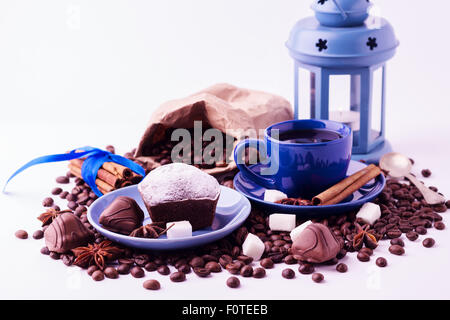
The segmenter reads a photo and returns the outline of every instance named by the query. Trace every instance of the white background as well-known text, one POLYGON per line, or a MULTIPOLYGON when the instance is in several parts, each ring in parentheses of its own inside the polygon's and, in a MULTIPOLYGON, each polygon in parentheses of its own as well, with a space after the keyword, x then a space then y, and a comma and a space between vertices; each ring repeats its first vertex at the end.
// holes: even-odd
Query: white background
MULTIPOLYGON (((277 93, 291 100, 293 85, 292 64, 284 44, 291 28, 297 20, 312 14, 307 0, 193 0, 126 1, 0 0, 0 186, 19 165, 37 156, 54 153, 86 145, 102 147, 113 143, 121 154, 136 146, 151 113, 162 102, 187 95, 218 82, 227 82, 240 86, 277 93)), ((218 299, 241 298, 305 299, 330 298, 449 298, 450 230, 429 232, 438 242, 433 249, 426 249, 419 243, 406 242, 406 255, 398 258, 387 253, 386 243, 375 252, 388 258, 389 268, 374 268, 374 258, 368 263, 355 262, 355 257, 344 259, 349 265, 349 273, 339 274, 331 267, 320 268, 327 280, 319 285, 312 282, 309 276, 298 275, 294 281, 281 278, 281 265, 262 280, 242 279, 242 288, 236 292, 225 286, 227 271, 206 280, 190 274, 186 283, 172 284, 168 278, 152 272, 145 276, 160 279, 163 289, 158 292, 142 290, 142 280, 129 277, 95 283, 79 268, 69 268, 38 253, 44 240, 19 240, 14 237, 16 229, 23 228, 31 233, 39 227, 36 217, 42 211, 41 202, 54 186, 54 177, 66 172, 65 164, 51 164, 30 169, 14 180, 8 188, 9 195, 0 195, 2 223, 0 235, 0 298, 79 298, 218 299)), ((378 9, 394 26, 401 45, 388 67, 387 108, 387 135, 396 150, 416 159, 415 173, 428 166, 434 175, 425 181, 448 195, 450 191, 448 164, 450 127, 448 123, 450 100, 448 49, 448 24, 449 0, 435 0, 432 5, 420 0, 376 0, 378 9)))

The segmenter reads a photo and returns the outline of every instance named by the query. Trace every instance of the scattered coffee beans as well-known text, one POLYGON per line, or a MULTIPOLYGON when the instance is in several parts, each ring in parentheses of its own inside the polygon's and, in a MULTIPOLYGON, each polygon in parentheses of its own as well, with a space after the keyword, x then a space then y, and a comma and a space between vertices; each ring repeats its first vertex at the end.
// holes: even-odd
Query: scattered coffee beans
POLYGON ((428 169, 423 169, 421 172, 422 176, 427 178, 428 177, 432 176, 431 175, 431 171, 428 169))
POLYGON ((119 274, 117 270, 113 267, 106 267, 104 271, 104 273, 106 277, 111 279, 115 279, 119 277, 119 274))
POLYGON ((169 275, 170 273, 170 269, 165 265, 160 265, 162 266, 158 267, 157 272, 161 274, 162 275, 169 275))
POLYGON ((93 273, 98 270, 98 267, 96 265, 93 265, 89 266, 87 270, 87 274, 90 276, 92 276, 93 273))
POLYGON ((45 246, 46 247, 42 247, 40 250, 40 253, 44 255, 49 255, 50 253, 49 249, 45 246))
POLYGON ((419 236, 417 232, 413 231, 408 231, 410 232, 406 233, 406 236, 408 240, 413 241, 417 240, 419 236))
POLYGON ((45 207, 50 207, 54 204, 54 200, 50 197, 45 198, 42 202, 42 205, 45 207))
POLYGON ((312 280, 317 283, 319 283, 323 281, 324 279, 324 278, 323 274, 319 273, 313 273, 312 276, 312 280))
POLYGON ((52 189, 51 193, 53 194, 51 195, 57 195, 61 194, 63 190, 62 189, 62 188, 57 187, 53 189, 52 189))
POLYGON ((129 264, 120 264, 117 268, 118 273, 124 275, 125 275, 130 273, 131 265, 129 264))
POLYGON ((438 230, 443 230, 445 229, 445 225, 442 221, 438 221, 434 223, 434 228, 438 230))
POLYGON ((341 273, 344 273, 348 271, 348 269, 347 265, 343 263, 339 263, 336 267, 336 270, 341 273))
POLYGON ((395 255, 403 255, 405 252, 404 248, 398 245, 391 245, 389 248, 390 253, 394 254, 395 255))
POLYGON ((199 277, 200 277, 204 278, 209 276, 211 272, 210 271, 209 269, 202 267, 196 267, 194 268, 193 269, 194 273, 199 277))
POLYGON ((56 182, 60 184, 68 184, 70 181, 69 177, 65 176, 60 176, 56 178, 56 182))
POLYGON ((143 287, 148 290, 159 290, 161 288, 160 284, 157 280, 151 279, 152 280, 148 280, 143 283, 143 287))
POLYGON ((298 271, 302 274, 311 274, 313 273, 315 269, 313 265, 312 264, 304 263, 299 266, 298 271))
POLYGON ((394 238, 396 239, 392 239, 390 242, 391 245, 398 245, 402 247, 406 246, 405 245, 403 240, 399 238, 394 238))
POLYGON ((95 271, 94 271, 92 275, 92 279, 95 281, 100 281, 104 280, 104 274, 101 270, 97 270, 95 271))
POLYGON ((211 262, 206 263, 205 268, 209 270, 209 271, 214 273, 218 273, 222 271, 220 264, 214 261, 209 261, 211 262))
POLYGON ((145 276, 145 272, 144 271, 141 267, 137 266, 134 266, 130 271, 131 275, 136 278, 141 278, 145 276))
POLYGON ((382 268, 387 266, 387 261, 384 257, 380 257, 376 259, 376 264, 378 267, 382 267, 382 268))
POLYGON ((433 247, 435 243, 435 240, 432 238, 427 238, 425 239, 424 239, 422 243, 424 247, 429 248, 433 247))
POLYGON ((422 235, 425 235, 427 233, 427 229, 425 227, 419 226, 418 227, 417 226, 415 230, 418 234, 422 235))
POLYGON ((264 268, 258 267, 254 269, 253 273, 253 277, 258 279, 263 278, 266 276, 266 270, 264 268))
POLYGON ((362 262, 366 262, 370 261, 370 255, 367 254, 367 253, 360 251, 357 255, 357 259, 362 262))
POLYGON ((253 268, 251 266, 247 265, 243 266, 240 272, 241 276, 246 277, 251 277, 253 274, 253 268))
POLYGON ((20 239, 27 239, 28 237, 28 233, 24 230, 19 230, 15 232, 15 236, 20 239))
POLYGON ((260 263, 261 266, 266 269, 270 269, 274 267, 274 263, 272 259, 270 258, 265 258, 261 260, 260 263))
POLYGON ((170 275, 170 280, 173 282, 182 282, 186 280, 186 276, 185 273, 181 272, 175 272, 170 275))
POLYGON ((293 279, 295 276, 295 274, 294 270, 290 269, 291 268, 287 268, 282 271, 282 277, 288 279, 293 279))
POLYGON ((231 277, 229 277, 226 282, 227 286, 231 288, 238 288, 240 285, 240 281, 237 277, 233 276, 231 277))
POLYGON ((32 238, 38 240, 43 238, 44 234, 45 233, 41 230, 37 230, 33 233, 32 237, 34 237, 32 238))

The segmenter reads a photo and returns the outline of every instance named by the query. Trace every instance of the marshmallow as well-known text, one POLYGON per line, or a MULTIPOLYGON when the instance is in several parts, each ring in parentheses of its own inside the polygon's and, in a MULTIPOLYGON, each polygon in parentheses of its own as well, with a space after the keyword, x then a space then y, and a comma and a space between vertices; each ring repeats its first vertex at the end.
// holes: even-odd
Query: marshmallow
POLYGON ((265 246, 261 239, 257 236, 251 233, 249 233, 246 238, 243 244, 242 245, 242 251, 244 255, 251 257, 256 261, 260 259, 264 252, 265 248, 265 246))
POLYGON ((307 221, 302 224, 298 226, 290 232, 290 235, 292 242, 296 242, 295 241, 305 228, 312 223, 311 221, 307 221))
POLYGON ((288 198, 288 196, 282 192, 277 190, 266 190, 264 194, 264 201, 271 202, 275 202, 284 199, 288 198))
POLYGON ((375 221, 379 219, 381 216, 381 210, 379 205, 369 202, 368 202, 363 205, 359 211, 356 216, 356 218, 359 218, 366 223, 373 225, 375 221))
POLYGON ((192 226, 189 221, 178 221, 176 222, 171 222, 166 224, 166 228, 171 228, 167 230, 167 238, 170 239, 183 238, 188 237, 192 237, 192 226), (171 227, 169 227, 173 224, 175 224, 171 227))
POLYGON ((296 215, 294 214, 281 214, 275 213, 277 214, 271 214, 269 217, 269 228, 273 231, 291 231, 295 228, 296 224, 296 215))

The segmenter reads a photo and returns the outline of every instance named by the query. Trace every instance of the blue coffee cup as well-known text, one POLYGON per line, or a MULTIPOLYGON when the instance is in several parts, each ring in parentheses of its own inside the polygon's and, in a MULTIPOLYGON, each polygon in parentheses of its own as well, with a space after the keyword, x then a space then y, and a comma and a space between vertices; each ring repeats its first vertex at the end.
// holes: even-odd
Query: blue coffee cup
POLYGON ((243 176, 257 184, 268 189, 274 189, 284 192, 290 197, 299 197, 310 199, 345 178, 351 158, 352 146, 352 137, 351 130, 347 125, 337 122, 325 120, 291 120, 275 124, 267 128, 264 133, 264 140, 254 139, 247 139, 239 142, 234 151, 234 159, 243 176), (338 133, 337 139, 325 142, 297 143, 287 142, 276 139, 285 133, 297 130, 314 130, 320 129, 338 133), (260 172, 253 171, 242 161, 245 148, 257 148, 261 154, 267 156, 267 163, 260 172))

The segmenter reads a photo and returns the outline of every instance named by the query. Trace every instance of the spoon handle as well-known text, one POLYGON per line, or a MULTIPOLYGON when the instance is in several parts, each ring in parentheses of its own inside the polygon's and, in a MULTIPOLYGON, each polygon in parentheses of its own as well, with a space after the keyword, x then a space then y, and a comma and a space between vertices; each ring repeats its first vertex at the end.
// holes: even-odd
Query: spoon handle
POLYGON ((443 196, 432 190, 427 187, 416 178, 410 174, 408 172, 408 174, 404 176, 407 178, 417 187, 424 197, 425 200, 428 204, 432 205, 444 203, 446 200, 443 196))

